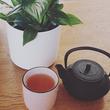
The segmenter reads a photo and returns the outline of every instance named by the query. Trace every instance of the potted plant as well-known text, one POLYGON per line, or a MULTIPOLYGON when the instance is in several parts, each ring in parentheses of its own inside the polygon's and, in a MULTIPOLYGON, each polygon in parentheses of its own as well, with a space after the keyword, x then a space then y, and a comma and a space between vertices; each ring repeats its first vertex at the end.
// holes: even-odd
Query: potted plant
POLYGON ((66 13, 62 10, 63 8, 63 4, 59 4, 59 0, 11 0, 13 5, 12 6, 1 0, 0 1, 1 4, 5 4, 11 10, 7 13, 0 13, 0 18, 6 21, 7 21, 7 36, 9 45, 10 55, 13 62, 18 66, 25 69, 29 69, 33 67, 40 66, 45 66, 47 67, 51 65, 55 60, 56 59, 59 41, 59 26, 62 25, 68 25, 72 26, 73 25, 80 24, 81 22, 77 17, 71 14, 66 13))

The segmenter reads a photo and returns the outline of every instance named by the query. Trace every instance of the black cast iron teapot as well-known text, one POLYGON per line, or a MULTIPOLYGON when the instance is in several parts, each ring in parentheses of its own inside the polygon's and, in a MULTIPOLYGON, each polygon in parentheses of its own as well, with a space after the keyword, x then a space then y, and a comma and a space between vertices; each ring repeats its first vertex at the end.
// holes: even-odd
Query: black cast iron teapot
POLYGON ((79 60, 75 62, 75 63, 68 66, 67 65, 68 56, 73 52, 80 50, 90 50, 102 53, 103 54, 110 58, 110 54, 107 52, 103 50, 97 48, 85 46, 81 47, 78 47, 70 49, 65 55, 64 59, 65 67, 65 69, 61 64, 57 64, 56 67, 58 71, 59 75, 62 80, 64 85, 67 90, 71 95, 76 97, 80 99, 88 100, 92 100, 97 99, 104 96, 109 90, 110 88, 110 82, 109 77, 110 75, 107 75, 103 68, 99 64, 94 61, 86 59, 79 60))

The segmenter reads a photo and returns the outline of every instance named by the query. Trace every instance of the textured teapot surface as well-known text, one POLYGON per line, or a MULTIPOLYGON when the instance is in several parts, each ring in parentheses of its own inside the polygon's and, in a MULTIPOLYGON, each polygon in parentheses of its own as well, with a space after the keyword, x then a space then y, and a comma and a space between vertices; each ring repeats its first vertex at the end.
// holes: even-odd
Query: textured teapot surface
POLYGON ((91 82, 95 82, 100 80, 103 79, 104 75, 104 71, 102 67, 97 63, 94 61, 89 60, 85 59, 81 59, 83 60, 79 60, 77 61, 73 64, 69 66, 68 67, 67 69, 71 68, 72 70, 72 74, 79 79, 84 81, 91 82))
POLYGON ((110 58, 110 54, 107 52, 103 50, 92 47, 75 47, 77 48, 73 48, 66 52, 64 59, 65 65, 65 69, 61 64, 57 64, 56 67, 58 71, 59 75, 63 82, 64 86, 66 89, 71 95, 80 99, 88 100, 92 100, 97 99, 104 96, 109 90, 110 88, 110 84, 109 75, 107 75, 105 71, 102 67, 102 66, 97 63, 97 62, 90 60, 86 59, 82 59, 77 61, 74 63, 67 66, 67 61, 69 54, 75 51, 82 50, 91 50, 99 52, 105 55, 110 58))
POLYGON ((68 73, 69 71, 65 74, 68 74, 66 78, 66 81, 64 81, 65 87, 69 92, 72 95, 80 99, 82 99, 91 100, 96 99, 105 95, 109 90, 109 79, 108 77, 101 66, 97 63, 93 61, 84 59, 76 61, 73 65, 69 65, 67 69, 67 70, 71 70, 71 73, 68 73), (70 78, 69 76, 70 74, 70 78))

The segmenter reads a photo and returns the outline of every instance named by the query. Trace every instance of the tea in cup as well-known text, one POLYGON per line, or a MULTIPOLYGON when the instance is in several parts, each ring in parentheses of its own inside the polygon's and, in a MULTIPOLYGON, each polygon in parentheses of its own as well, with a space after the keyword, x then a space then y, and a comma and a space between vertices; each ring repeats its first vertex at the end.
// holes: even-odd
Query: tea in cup
POLYGON ((54 105, 56 100, 59 83, 59 79, 58 76, 55 72, 48 68, 44 67, 37 67, 32 69, 31 69, 25 73, 22 79, 23 93, 24 101, 26 105, 26 107, 30 110, 50 110, 54 105))

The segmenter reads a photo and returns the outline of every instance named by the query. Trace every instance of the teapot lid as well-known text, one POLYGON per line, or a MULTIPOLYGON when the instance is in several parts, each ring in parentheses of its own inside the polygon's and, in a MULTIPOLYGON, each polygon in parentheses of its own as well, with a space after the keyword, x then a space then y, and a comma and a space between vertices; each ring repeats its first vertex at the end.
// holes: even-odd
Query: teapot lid
POLYGON ((68 68, 71 68, 72 70, 72 74, 73 74, 78 78, 84 81, 93 82, 99 81, 99 80, 103 79, 104 75, 104 71, 102 67, 97 63, 94 61, 92 61, 87 59, 84 59, 76 61, 73 65, 68 66, 68 68))

